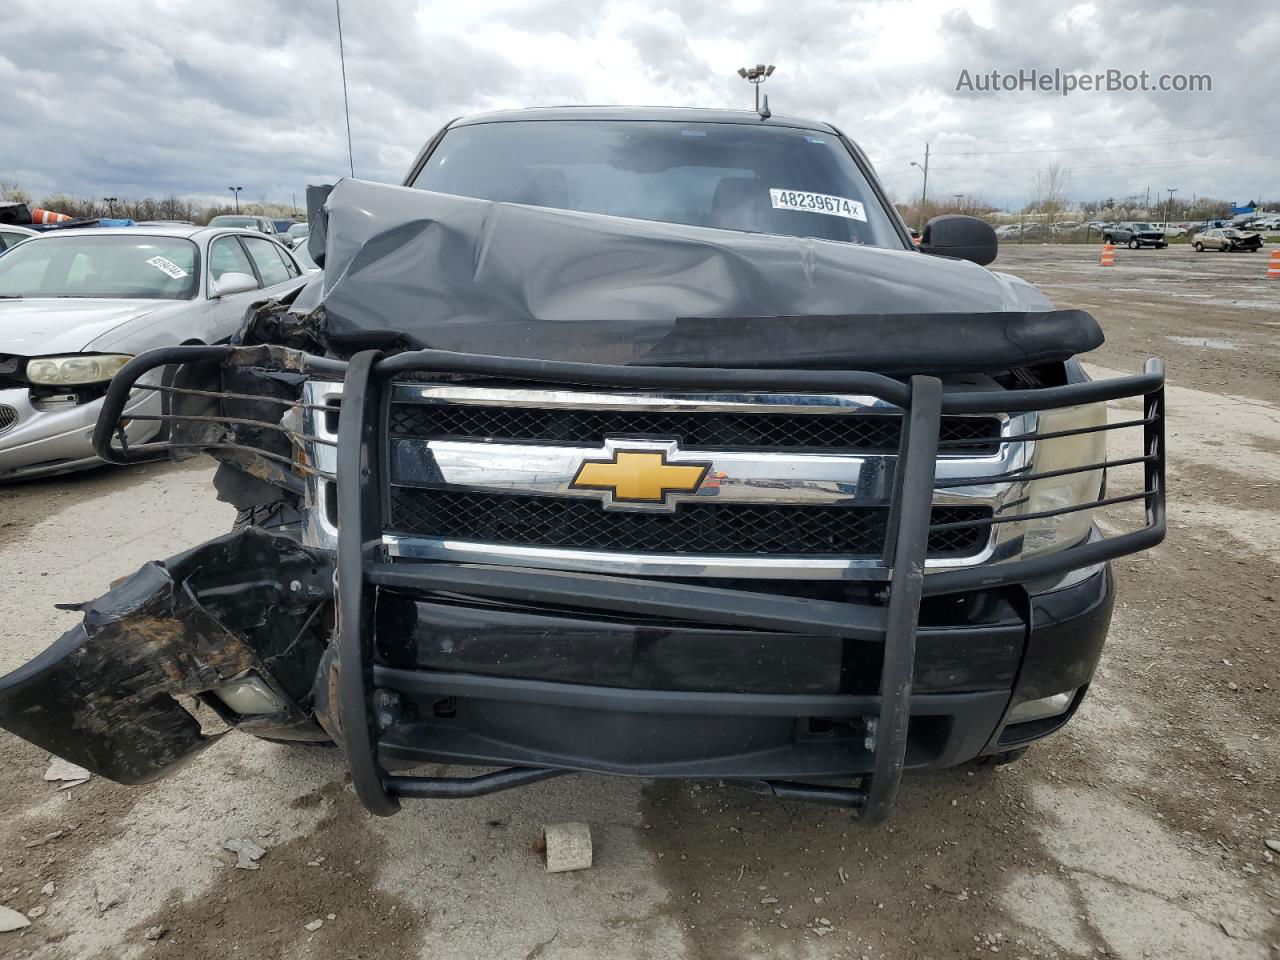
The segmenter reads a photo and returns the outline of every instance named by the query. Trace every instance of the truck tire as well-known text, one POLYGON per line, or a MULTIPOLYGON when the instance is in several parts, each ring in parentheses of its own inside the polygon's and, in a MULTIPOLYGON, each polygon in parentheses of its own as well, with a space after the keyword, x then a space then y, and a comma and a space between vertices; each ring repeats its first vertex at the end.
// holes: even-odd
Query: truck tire
POLYGON ((302 535, 304 520, 302 513, 293 501, 277 501, 272 503, 259 505, 238 511, 232 529, 238 530, 253 526, 274 533, 285 535, 299 541, 302 535))
POLYGON ((1137 250, 1141 248, 1141 243, 1139 239, 1135 236, 1130 238, 1128 242, 1128 246, 1130 249, 1137 250))

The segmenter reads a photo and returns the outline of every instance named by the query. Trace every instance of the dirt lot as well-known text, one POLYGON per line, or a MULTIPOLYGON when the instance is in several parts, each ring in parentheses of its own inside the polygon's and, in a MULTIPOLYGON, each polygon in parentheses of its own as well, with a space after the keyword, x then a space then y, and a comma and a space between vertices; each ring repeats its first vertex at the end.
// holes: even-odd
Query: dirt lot
MULTIPOLYGON (((469 803, 412 803, 389 821, 367 817, 353 798, 336 750, 288 748, 231 735, 172 778, 146 788, 123 788, 98 779, 64 792, 42 779, 48 756, 0 732, 0 904, 37 915, 25 931, 0 934, 0 957, 226 957, 673 958, 938 958, 963 957, 1280 958, 1280 859, 1263 844, 1280 837, 1280 283, 1265 282, 1265 255, 1121 250, 1111 271, 1096 267, 1097 248, 1024 246, 1005 251, 997 266, 1042 285, 1058 305, 1087 308, 1102 320, 1109 342, 1090 359, 1099 373, 1136 370, 1149 353, 1166 356, 1170 373, 1171 535, 1161 549, 1117 564, 1121 594, 1102 670, 1077 722, 1013 767, 908 779, 897 815, 886 830, 863 832, 830 809, 770 802, 720 786, 571 777, 469 803), (540 823, 587 820, 593 827, 598 861, 588 872, 548 876, 528 849, 540 823), (222 843, 240 836, 267 848, 257 871, 236 870, 222 843)), ((232 513, 213 499, 205 466, 108 471, 0 489, 0 670, 10 670, 39 651, 74 619, 51 604, 93 596, 121 573, 227 529, 232 513)))

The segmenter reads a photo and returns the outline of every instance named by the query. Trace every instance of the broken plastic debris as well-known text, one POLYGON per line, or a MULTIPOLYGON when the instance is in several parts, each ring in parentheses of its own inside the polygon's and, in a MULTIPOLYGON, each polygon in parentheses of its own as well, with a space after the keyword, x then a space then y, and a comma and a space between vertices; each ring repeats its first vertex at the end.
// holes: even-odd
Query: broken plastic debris
POLYGON ((549 873, 573 871, 590 868, 593 861, 592 844, 589 825, 578 822, 546 825, 533 848, 542 858, 549 873))
POLYGON ((224 842, 223 846, 226 850, 237 853, 237 861, 235 865, 236 869, 257 870, 260 866, 255 862, 264 855, 267 850, 246 838, 231 838, 224 842))
POLYGON ((320 929, 325 922, 319 918, 304 925, 304 928, 309 932, 314 932, 320 929))
POLYGON ((61 781, 67 782, 69 786, 75 786, 90 779, 91 773, 83 767, 54 756, 44 775, 44 780, 51 782, 61 781))
POLYGON ((24 914, 4 906, 0 906, 0 933, 5 932, 12 932, 26 927, 30 925, 30 921, 24 914))

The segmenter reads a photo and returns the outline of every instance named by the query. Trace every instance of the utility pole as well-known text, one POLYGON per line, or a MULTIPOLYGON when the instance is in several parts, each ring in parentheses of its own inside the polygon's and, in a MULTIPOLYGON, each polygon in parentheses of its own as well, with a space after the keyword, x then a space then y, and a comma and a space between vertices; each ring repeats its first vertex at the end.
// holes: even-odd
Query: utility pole
POLYGON ((1144 216, 1150 217, 1150 189, 1149 185, 1146 189, 1144 204, 1144 216))
POLYGON ((927 141, 924 156, 924 165, 911 160, 911 165, 921 169, 923 174, 923 181, 921 199, 921 205, 918 230, 923 234, 924 224, 924 208, 927 198, 927 187, 930 146, 927 141))
POLYGON ((240 191, 245 189, 241 186, 229 186, 228 189, 233 192, 235 199, 235 212, 239 215, 240 209, 238 196, 240 191))
POLYGON ((1171 207, 1172 196, 1176 192, 1178 188, 1166 188, 1169 195, 1166 203, 1164 232, 1167 239, 1169 233, 1169 218, 1171 207))

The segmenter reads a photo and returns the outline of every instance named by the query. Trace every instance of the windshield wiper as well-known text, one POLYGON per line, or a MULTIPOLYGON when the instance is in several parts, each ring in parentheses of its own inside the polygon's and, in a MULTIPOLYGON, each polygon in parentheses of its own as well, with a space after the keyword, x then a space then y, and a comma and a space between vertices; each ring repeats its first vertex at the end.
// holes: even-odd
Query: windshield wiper
POLYGON ((0 300, 9 299, 23 299, 23 295, 17 294, 0 294, 0 300))

